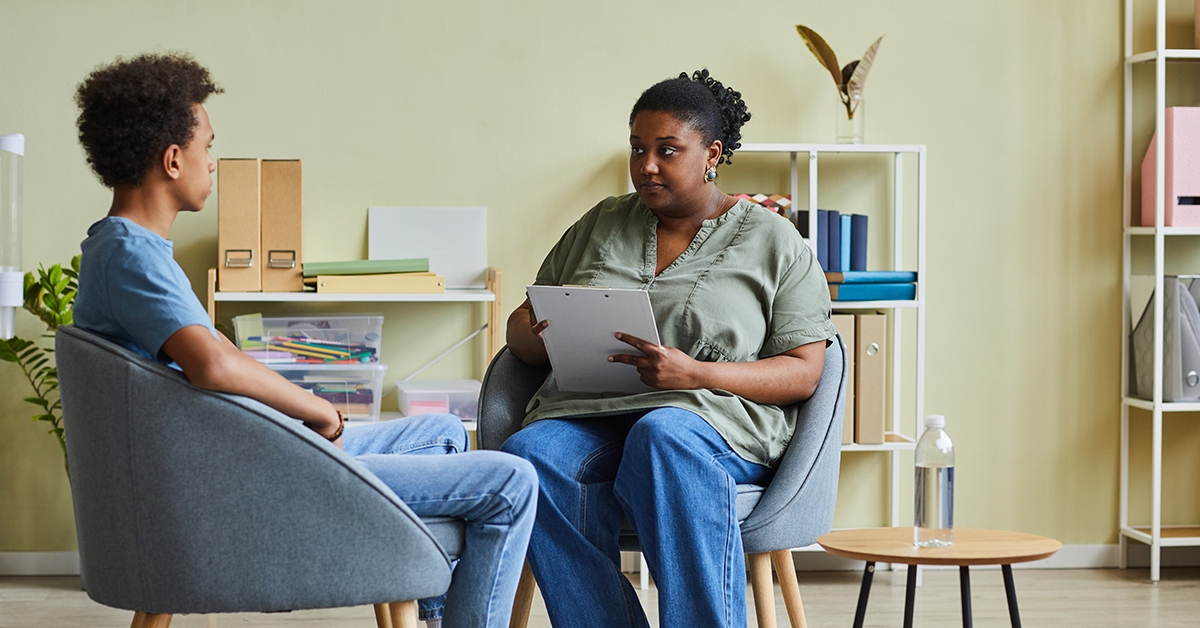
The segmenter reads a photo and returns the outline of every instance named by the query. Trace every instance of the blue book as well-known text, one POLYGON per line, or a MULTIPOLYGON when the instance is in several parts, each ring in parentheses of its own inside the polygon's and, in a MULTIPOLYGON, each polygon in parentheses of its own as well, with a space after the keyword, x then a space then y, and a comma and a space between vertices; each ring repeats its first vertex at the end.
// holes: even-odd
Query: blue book
POLYGON ((851 232, 852 226, 851 215, 840 215, 841 246, 840 250, 841 254, 840 270, 847 271, 851 269, 851 249, 852 243, 851 232))
POLYGON ((827 227, 829 232, 828 253, 828 262, 829 266, 825 267, 826 271, 840 272, 842 270, 841 261, 841 224, 840 215, 838 211, 829 210, 827 216, 827 227))
POLYGON ((851 225, 851 253, 849 271, 866 271, 867 267, 868 215, 853 214, 851 225))
POLYGON ((911 300, 915 298, 915 292, 916 284, 910 283, 874 283, 872 284, 829 284, 830 298, 835 301, 911 300))
POLYGON ((847 284, 886 283, 912 283, 917 281, 917 273, 913 271, 846 271, 842 272, 825 272, 827 283, 847 284))
POLYGON ((829 271, 829 238, 828 217, 830 213, 828 210, 818 210, 817 231, 817 250, 818 262, 824 271, 829 271))

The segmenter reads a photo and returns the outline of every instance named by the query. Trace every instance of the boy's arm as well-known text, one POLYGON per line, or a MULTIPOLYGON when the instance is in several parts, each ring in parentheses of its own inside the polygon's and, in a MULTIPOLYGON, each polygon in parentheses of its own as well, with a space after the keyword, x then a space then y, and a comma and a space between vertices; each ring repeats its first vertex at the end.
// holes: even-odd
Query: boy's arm
MULTIPOLYGON (((329 402, 294 385, 275 372, 239 350, 226 340, 216 338, 205 326, 191 325, 180 329, 170 336, 163 345, 162 351, 179 365, 191 383, 201 388, 249 397, 303 422, 323 437, 333 436, 340 424, 337 412, 329 402)), ((341 436, 333 443, 341 448, 341 436)))

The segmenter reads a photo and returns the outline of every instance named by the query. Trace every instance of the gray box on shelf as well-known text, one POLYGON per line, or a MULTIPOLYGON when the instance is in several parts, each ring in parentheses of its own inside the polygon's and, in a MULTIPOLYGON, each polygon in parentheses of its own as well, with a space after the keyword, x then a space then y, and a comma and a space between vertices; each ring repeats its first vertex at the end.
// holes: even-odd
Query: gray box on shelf
MULTIPOLYGON (((1200 296, 1200 276, 1164 276, 1163 385, 1163 402, 1200 401, 1200 312, 1197 307, 1197 300, 1200 296)), ((1154 316, 1153 312, 1155 295, 1151 297, 1131 335, 1131 375, 1132 395, 1144 399, 1153 399, 1154 316)))

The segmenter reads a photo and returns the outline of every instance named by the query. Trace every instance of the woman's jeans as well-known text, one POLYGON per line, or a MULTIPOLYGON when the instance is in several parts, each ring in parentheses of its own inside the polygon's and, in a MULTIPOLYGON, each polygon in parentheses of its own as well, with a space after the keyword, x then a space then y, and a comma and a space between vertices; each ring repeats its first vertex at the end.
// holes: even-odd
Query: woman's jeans
POLYGON ((648 627, 647 620, 628 579, 621 573, 618 538, 623 516, 633 525, 658 591, 660 627, 737 627, 746 625, 745 566, 736 510, 737 483, 768 483, 774 471, 738 457, 717 432, 695 413, 675 408, 661 408, 645 413, 595 418, 535 421, 508 439, 501 449, 528 459, 539 473, 540 493, 536 523, 530 543, 530 561, 554 627, 648 627))
MULTIPOLYGON (((343 448, 393 490, 418 516, 443 516, 460 518, 466 521, 465 544, 446 595, 443 625, 447 628, 507 628, 536 510, 537 477, 531 465, 520 458, 492 450, 465 453, 469 443, 460 418, 439 413, 345 428, 343 448)), ((420 601, 423 619, 440 615, 441 601, 435 598, 420 601)))

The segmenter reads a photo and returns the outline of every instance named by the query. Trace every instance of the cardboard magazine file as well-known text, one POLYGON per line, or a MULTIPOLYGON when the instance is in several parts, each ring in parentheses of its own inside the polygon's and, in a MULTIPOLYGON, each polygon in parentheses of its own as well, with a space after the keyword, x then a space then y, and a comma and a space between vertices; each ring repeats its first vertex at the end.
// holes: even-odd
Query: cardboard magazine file
POLYGON ((855 373, 855 355, 856 347, 855 316, 851 314, 840 314, 834 313, 831 318, 834 325, 846 346, 847 371, 848 375, 847 390, 843 420, 842 437, 842 445, 855 443, 855 397, 854 393, 856 384, 855 373))
POLYGON ((856 389, 854 394, 856 442, 860 444, 882 444, 885 439, 884 429, 886 405, 887 349, 887 318, 885 314, 860 314, 855 317, 856 336, 855 341, 855 377, 856 389))
POLYGON ((301 292, 304 288, 302 270, 303 213, 302 208, 302 160, 263 160, 261 164, 261 249, 264 263, 259 264, 261 276, 261 289, 265 292, 301 292))
POLYGON ((218 159, 218 282, 219 290, 229 292, 257 292, 262 290, 261 221, 261 161, 256 159, 218 159))
MULTIPOLYGON (((1164 280, 1163 381, 1163 402, 1200 401, 1200 312, 1197 308, 1197 300, 1200 296, 1200 276, 1165 276, 1164 280)), ((1131 344, 1132 350, 1131 383, 1133 396, 1145 399, 1153 399, 1154 303, 1156 296, 1152 296, 1132 333, 1131 344)))

